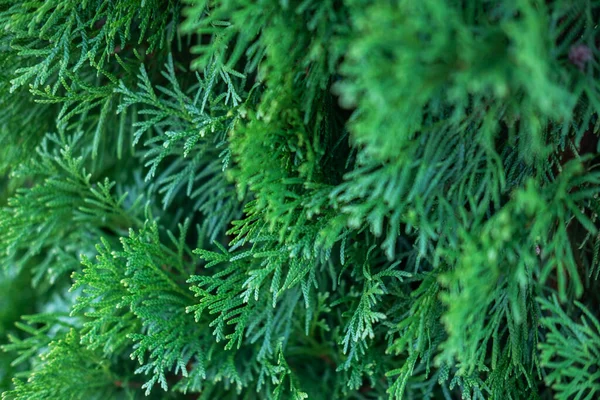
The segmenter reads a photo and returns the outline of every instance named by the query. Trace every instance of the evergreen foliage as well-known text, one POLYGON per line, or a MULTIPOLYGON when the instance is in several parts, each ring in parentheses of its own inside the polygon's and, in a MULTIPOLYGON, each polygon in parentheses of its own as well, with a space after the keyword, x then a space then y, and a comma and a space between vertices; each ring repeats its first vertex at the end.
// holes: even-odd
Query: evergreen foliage
POLYGON ((90 399, 525 399, 590 400, 600 398, 600 140, 600 1, 590 0, 397 0, 0 0, 0 386, 3 400, 90 399))

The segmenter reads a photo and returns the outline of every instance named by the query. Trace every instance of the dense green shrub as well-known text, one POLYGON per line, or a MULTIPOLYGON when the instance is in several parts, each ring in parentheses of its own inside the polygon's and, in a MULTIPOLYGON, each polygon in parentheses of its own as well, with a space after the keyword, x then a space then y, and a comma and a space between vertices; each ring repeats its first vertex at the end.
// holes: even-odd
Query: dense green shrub
POLYGON ((4 399, 382 399, 600 399, 600 233, 598 229, 600 206, 600 63, 600 1, 477 0, 0 0, 0 346, 0 385, 4 399))

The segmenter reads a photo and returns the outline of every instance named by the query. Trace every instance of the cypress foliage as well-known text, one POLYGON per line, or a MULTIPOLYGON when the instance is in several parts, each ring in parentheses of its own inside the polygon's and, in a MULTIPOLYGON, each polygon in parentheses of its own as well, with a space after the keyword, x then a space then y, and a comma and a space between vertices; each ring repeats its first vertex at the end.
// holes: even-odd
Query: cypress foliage
POLYGON ((149 399, 600 399, 600 141, 600 1, 590 0, 217 0, 0 0, 0 386, 3 400, 149 399))

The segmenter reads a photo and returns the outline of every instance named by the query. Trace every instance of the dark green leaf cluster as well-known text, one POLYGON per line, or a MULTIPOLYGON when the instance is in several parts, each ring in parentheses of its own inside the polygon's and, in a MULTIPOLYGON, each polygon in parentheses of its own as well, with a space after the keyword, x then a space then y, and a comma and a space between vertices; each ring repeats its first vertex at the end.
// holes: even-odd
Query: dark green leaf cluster
POLYGON ((0 357, 0 386, 5 400, 80 399, 474 399, 597 399, 600 395, 600 139, 600 61, 600 2, 591 0, 437 0, 425 1, 349 0, 0 0, 0 357))

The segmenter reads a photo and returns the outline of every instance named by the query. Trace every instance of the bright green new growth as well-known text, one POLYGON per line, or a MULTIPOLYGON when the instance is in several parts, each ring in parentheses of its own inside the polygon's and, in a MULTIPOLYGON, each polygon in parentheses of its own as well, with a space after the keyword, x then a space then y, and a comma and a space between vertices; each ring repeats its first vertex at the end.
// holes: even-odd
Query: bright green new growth
POLYGON ((598 166, 600 113, 600 2, 588 0, 427 1, 341 0, 33 0, 0 0, 0 386, 3 400, 174 399, 596 399, 600 397, 600 170, 598 166))

